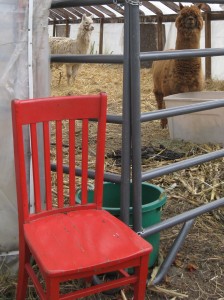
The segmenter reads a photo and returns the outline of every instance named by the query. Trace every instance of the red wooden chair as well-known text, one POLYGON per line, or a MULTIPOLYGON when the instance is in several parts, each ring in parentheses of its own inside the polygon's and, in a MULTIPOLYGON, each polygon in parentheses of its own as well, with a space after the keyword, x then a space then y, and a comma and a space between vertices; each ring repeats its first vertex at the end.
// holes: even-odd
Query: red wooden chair
POLYGON ((106 115, 106 94, 83 96, 55 97, 22 101, 18 100, 12 100, 12 113, 16 177, 19 223, 19 270, 16 300, 25 300, 28 280, 30 276, 40 299, 63 300, 75 299, 130 284, 134 284, 134 299, 139 300, 144 299, 149 255, 152 249, 151 245, 139 236, 126 225, 106 211, 102 209, 106 115), (89 279, 96 275, 115 271, 121 274, 118 279, 76 290, 69 291, 66 295, 59 284, 75 279, 89 279), (89 160, 93 161, 93 153, 95 158, 94 203, 88 203, 87 198, 88 185, 89 181, 88 176, 89 160), (81 184, 82 204, 75 203, 76 187, 81 184), (26 163, 25 154, 32 152, 32 168, 26 163), (69 175, 63 174, 63 165, 67 159, 70 171, 69 175), (81 183, 76 170, 76 165, 81 161, 81 183), (53 192, 52 176, 56 176, 57 190, 53 192), (124 270, 134 266, 134 273, 130 275, 124 270), (96 147, 93 148, 94 131, 96 126, 96 147), (52 160, 56 165, 56 172, 51 171, 52 160), (79 135, 82 135, 82 144, 78 147, 79 135), (56 150, 55 156, 51 152, 53 146, 56 150), (31 177, 31 184, 29 189, 27 183, 31 177), (31 141, 26 142, 28 133, 31 141), (81 147, 81 159, 78 156, 81 147), (52 140, 53 133, 57 137, 52 140))

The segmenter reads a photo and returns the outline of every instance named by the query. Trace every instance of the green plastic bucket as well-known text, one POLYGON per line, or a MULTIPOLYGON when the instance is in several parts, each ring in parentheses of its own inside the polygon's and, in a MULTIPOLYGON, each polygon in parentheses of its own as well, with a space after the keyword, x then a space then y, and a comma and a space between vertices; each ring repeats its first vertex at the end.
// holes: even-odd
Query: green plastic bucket
MULTIPOLYGON (((161 209, 166 202, 167 197, 163 189, 155 185, 147 183, 142 183, 142 227, 146 228, 160 222, 161 220, 161 209)), ((120 184, 110 183, 104 183, 103 194, 103 208, 109 212, 113 215, 119 218, 120 216, 120 184)), ((149 267, 151 267, 155 264, 159 251, 160 235, 161 234, 157 233, 145 238, 153 246, 153 250, 150 256, 149 267)), ((93 202, 94 192, 93 190, 88 190, 88 201, 89 203, 93 202)), ((134 225, 133 224, 133 209, 131 206, 129 210, 130 214, 130 226, 134 225)), ((81 196, 81 191, 79 191, 76 196, 76 201, 80 204, 81 196)), ((132 197, 132 187, 131 189, 131 199, 132 197)))

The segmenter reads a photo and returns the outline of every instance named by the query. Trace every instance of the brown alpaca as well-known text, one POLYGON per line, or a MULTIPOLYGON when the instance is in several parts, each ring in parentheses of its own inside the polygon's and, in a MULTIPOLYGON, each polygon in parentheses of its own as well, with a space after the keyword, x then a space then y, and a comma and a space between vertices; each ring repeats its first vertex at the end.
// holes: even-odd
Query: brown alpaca
MULTIPOLYGON (((154 92, 157 103, 158 109, 162 109, 165 108, 164 97, 172 94, 196 91, 201 91, 203 88, 203 82, 204 82, 201 65, 201 57, 197 58, 183 58, 172 60, 167 60, 155 61, 152 66, 154 88, 154 92)), ((180 3, 180 11, 176 19, 177 36, 175 50, 190 49, 198 49, 200 46, 200 35, 203 25, 203 18, 200 10, 203 4, 184 6, 180 3)), ((161 119, 161 127, 165 128, 167 124, 167 119, 161 119)))

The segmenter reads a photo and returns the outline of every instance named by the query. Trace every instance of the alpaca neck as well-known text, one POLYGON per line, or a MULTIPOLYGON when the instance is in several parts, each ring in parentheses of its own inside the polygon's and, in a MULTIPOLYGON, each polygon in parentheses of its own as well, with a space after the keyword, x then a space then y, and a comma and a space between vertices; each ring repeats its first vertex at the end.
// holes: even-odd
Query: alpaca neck
POLYGON ((177 34, 176 45, 175 49, 177 50, 190 49, 196 49, 200 48, 200 34, 198 34, 198 32, 195 34, 193 33, 189 35, 186 35, 182 32, 178 32, 177 34))
POLYGON ((84 30, 80 30, 77 35, 77 40, 79 40, 79 48, 80 46, 83 50, 87 50, 90 42, 90 33, 92 32, 84 30))

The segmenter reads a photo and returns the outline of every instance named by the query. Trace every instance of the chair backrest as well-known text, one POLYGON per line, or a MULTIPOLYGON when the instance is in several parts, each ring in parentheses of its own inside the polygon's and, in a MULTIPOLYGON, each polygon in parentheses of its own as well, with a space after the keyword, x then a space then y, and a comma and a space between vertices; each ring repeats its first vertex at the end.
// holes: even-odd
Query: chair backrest
POLYGON ((101 209, 102 203, 104 168, 105 134, 106 128, 106 115, 107 95, 102 93, 98 95, 91 95, 60 97, 52 97, 39 99, 17 100, 12 100, 12 115, 13 127, 14 149, 18 208, 20 225, 45 215, 77 209, 85 209, 92 208, 101 209), (87 191, 90 180, 94 189, 94 203, 87 203, 87 191), (77 189, 81 189, 82 199, 81 203, 77 204, 75 200, 77 189), (89 180, 88 175, 88 169, 95 169, 95 179, 89 180), (69 166, 69 174, 63 174, 63 165, 69 166), (56 171, 52 172, 52 164, 56 165, 56 171), (27 157, 31 157, 31 163, 27 162, 27 157), (77 172, 81 173, 81 177, 77 176, 77 172), (79 172, 75 169, 79 167, 79 172))

